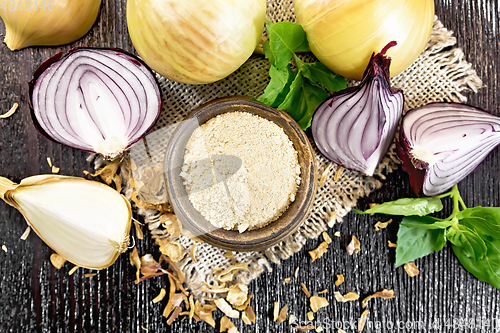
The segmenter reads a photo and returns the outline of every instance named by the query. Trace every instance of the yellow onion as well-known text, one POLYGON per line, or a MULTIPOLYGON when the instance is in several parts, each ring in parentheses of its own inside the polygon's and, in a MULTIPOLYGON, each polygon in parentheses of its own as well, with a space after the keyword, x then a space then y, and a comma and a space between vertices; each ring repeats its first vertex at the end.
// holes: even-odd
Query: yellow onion
POLYGON ((19 210, 25 218, 28 224, 40 237, 43 241, 63 258, 79 266, 94 269, 101 269, 110 266, 118 258, 119 254, 125 252, 129 244, 129 235, 132 214, 130 204, 125 198, 112 188, 101 183, 81 178, 55 175, 41 175, 25 178, 18 184, 0 176, 0 199, 19 210))
POLYGON ((293 0, 297 22, 302 25, 307 35, 310 49, 320 61, 335 72, 349 79, 360 80, 372 54, 380 52, 390 41, 397 41, 397 46, 391 48, 386 54, 392 59, 390 70, 391 77, 398 74, 411 65, 426 46, 432 29, 434 17, 434 0, 329 0, 293 0))
MULTIPOLYGON (((72 42, 80 38, 88 32, 95 22, 99 13, 101 4, 101 0, 87 0, 83 1, 71 0, 50 0, 48 1, 16 1, 14 6, 8 5, 6 9, 0 10, 0 14, 5 24, 6 29, 5 36, 5 42, 9 49, 16 50, 35 45, 60 45, 72 42), (22 8, 17 6, 21 3, 22 8)), ((6 1, 10 3, 14 1, 6 1)))
POLYGON ((194 84, 201 84, 214 82, 225 77, 240 67, 252 54, 262 33, 266 11, 266 0, 127 0, 127 21, 129 33, 134 46, 140 56, 151 68, 169 79, 179 82, 194 84))

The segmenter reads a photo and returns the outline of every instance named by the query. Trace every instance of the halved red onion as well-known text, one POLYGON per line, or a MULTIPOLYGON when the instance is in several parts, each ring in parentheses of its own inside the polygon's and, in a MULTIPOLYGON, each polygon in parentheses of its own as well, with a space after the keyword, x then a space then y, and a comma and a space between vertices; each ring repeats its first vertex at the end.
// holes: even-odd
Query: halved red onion
POLYGON ((362 80, 358 86, 347 89, 335 94, 321 105, 314 114, 311 127, 314 140, 318 148, 325 157, 338 164, 348 169, 354 170, 370 176, 374 173, 380 161, 384 156, 394 137, 399 120, 402 114, 404 98, 401 90, 391 90, 389 76, 390 58, 384 55, 388 48, 394 46, 396 42, 390 42, 380 53, 372 55, 362 80))
POLYGON ((415 193, 419 194, 420 190, 427 196, 434 196, 447 191, 473 171, 496 146, 500 144, 500 118, 487 112, 469 105, 454 103, 433 103, 411 110, 403 118, 398 146, 398 154, 403 162, 403 170, 409 173, 411 186, 415 193))
POLYGON ((156 121, 161 111, 161 94, 157 81, 148 66, 137 57, 122 50, 101 48, 75 48, 63 57, 61 53, 49 59, 38 68, 30 85, 31 113, 35 125, 42 134, 52 140, 81 150, 98 153, 108 158, 114 158, 127 150, 150 130, 156 121))

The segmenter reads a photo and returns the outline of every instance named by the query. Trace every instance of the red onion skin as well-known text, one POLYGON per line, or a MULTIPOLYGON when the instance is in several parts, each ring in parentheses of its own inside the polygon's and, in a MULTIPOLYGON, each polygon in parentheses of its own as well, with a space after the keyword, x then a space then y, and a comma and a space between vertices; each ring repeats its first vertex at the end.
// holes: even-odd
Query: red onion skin
POLYGON ((409 148, 407 140, 403 136, 401 132, 399 140, 396 140, 396 147, 398 156, 402 162, 402 170, 409 175, 410 186, 413 192, 419 197, 423 184, 425 175, 425 169, 416 168, 412 162, 408 150, 409 148))
POLYGON ((362 82, 365 81, 368 76, 372 77, 378 74, 385 78, 390 91, 393 93, 395 93, 401 89, 395 89, 390 86, 390 73, 389 69, 391 61, 391 58, 385 56, 388 49, 392 47, 397 45, 397 41, 392 41, 386 45, 379 53, 373 53, 371 57, 363 75, 362 82))
MULTIPOLYGON (((53 142, 60 143, 52 138, 42 127, 39 123, 34 114, 32 97, 35 84, 44 71, 46 70, 55 63, 61 60, 63 56, 63 52, 59 52, 42 63, 35 71, 32 80, 28 81, 29 91, 29 98, 28 103, 33 124, 37 131, 43 136, 53 142)), ((70 49, 66 55, 68 55, 80 49, 87 49, 106 50, 115 51, 130 56, 132 61, 139 66, 141 65, 148 69, 152 73, 154 73, 148 65, 134 54, 118 48, 94 47, 75 47, 70 49)), ((148 134, 152 129, 160 116, 159 112, 155 120, 142 137, 148 134)), ((157 77, 153 74, 156 83, 161 93, 161 91, 157 77)), ((163 105, 163 97, 160 92, 160 105, 163 105)), ((129 148, 141 139, 141 137, 130 144, 129 148)), ((82 150, 90 153, 94 153, 93 151, 87 150, 82 150)))

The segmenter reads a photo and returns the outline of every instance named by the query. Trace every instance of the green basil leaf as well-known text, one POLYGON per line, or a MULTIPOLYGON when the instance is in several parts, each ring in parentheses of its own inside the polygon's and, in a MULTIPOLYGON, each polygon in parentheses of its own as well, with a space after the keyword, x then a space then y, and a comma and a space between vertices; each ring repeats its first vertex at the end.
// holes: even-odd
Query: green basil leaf
POLYGON ((280 70, 273 65, 272 64, 269 73, 271 78, 269 83, 265 89, 264 93, 256 100, 258 101, 272 107, 276 107, 283 102, 290 89, 290 85, 291 85, 294 79, 295 74, 289 65, 284 68, 280 70))
POLYGON ((485 207, 477 206, 479 207, 468 208, 458 213, 457 218, 459 219, 461 224, 465 225, 477 231, 478 233, 500 239, 500 207, 485 207))
POLYGON ((453 220, 444 220, 428 216, 430 219, 434 219, 434 223, 423 224, 419 222, 415 222, 414 220, 409 220, 407 219, 402 221, 401 223, 408 227, 420 228, 429 229, 445 229, 449 227, 453 224, 453 220))
POLYGON ((409 216, 413 215, 424 216, 442 210, 443 206, 440 198, 436 197, 427 197, 423 198, 404 198, 393 201, 383 203, 367 210, 365 212, 355 211, 359 213, 364 214, 380 213, 390 215, 398 215, 409 216))
POLYGON ((416 225, 417 224, 429 224, 434 223, 435 218, 424 216, 410 216, 404 218, 399 226, 397 236, 396 259, 395 266, 396 268, 404 264, 425 256, 435 251, 440 251, 444 246, 446 242, 444 229, 431 229, 408 227, 405 222, 416 225))
MULTIPOLYGON (((321 88, 324 88, 331 92, 336 92, 344 89, 347 87, 345 79, 341 75, 336 74, 323 64, 319 62, 311 63, 307 63, 301 62, 301 66, 297 66, 302 72, 305 78, 307 78, 311 84, 321 88)), ((296 65, 298 60, 295 60, 296 65)))
POLYGON ((316 87, 305 81, 301 71, 298 72, 290 87, 290 90, 284 101, 278 106, 278 110, 286 110, 290 115, 299 125, 304 131, 310 126, 313 114, 317 108, 328 96, 328 95, 322 88, 316 87))
POLYGON ((265 56, 266 60, 267 58, 271 64, 274 64, 275 62, 275 58, 273 53, 271 49, 269 44, 269 40, 266 40, 263 44, 263 49, 265 56))
POLYGON ((470 228, 464 225, 459 224, 453 226, 448 230, 446 235, 448 240, 456 247, 461 248, 461 253, 469 257, 473 258, 477 261, 483 258, 487 251, 487 247, 482 237, 478 234, 476 230, 470 228))
POLYGON ((473 256, 472 257, 466 254, 463 248, 452 244, 452 248, 458 259, 465 269, 479 279, 497 288, 500 288, 500 239, 488 237, 484 240, 487 248, 486 254, 482 258, 478 260, 473 256))
POLYGON ((274 57, 274 62, 271 63, 278 68, 284 68, 290 61, 295 52, 303 52, 308 51, 308 43, 305 32, 302 27, 302 26, 296 23, 286 22, 279 22, 274 24, 266 26, 269 38, 269 45, 274 57))
POLYGON ((292 113, 288 112, 296 102, 296 101, 300 100, 302 93, 302 87, 304 83, 304 78, 301 72, 298 71, 291 85, 288 93, 283 102, 278 106, 278 110, 286 110, 296 121, 302 117, 303 113, 297 112, 292 115, 292 113))

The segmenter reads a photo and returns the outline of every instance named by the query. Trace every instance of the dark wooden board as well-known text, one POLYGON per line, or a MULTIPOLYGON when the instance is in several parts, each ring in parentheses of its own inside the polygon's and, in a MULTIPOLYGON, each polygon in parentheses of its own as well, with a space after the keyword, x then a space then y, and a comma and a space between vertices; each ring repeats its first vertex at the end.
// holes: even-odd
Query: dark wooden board
MULTIPOLYGON (((402 268, 393 269, 394 251, 387 248, 387 240, 395 241, 396 228, 377 232, 373 229, 374 217, 349 214, 343 223, 334 227, 329 233, 340 230, 342 234, 356 234, 362 243, 362 253, 351 257, 346 254, 340 241, 335 236, 330 251, 321 259, 312 263, 306 252, 319 244, 319 240, 309 240, 302 251, 280 265, 272 265, 273 272, 264 273, 250 285, 251 292, 257 296, 251 301, 258 318, 256 325, 246 326, 239 320, 235 321, 241 332, 292 332, 286 323, 279 324, 272 321, 273 302, 278 301, 304 323, 310 307, 297 282, 286 285, 283 278, 292 276, 296 267, 300 266, 299 277, 313 293, 328 288, 327 297, 331 304, 328 308, 320 310, 314 323, 323 326, 326 332, 336 332, 333 328, 337 322, 348 326, 346 331, 355 332, 349 326, 356 323, 361 311, 360 302, 336 303, 333 297, 335 274, 345 274, 346 282, 338 288, 341 292, 356 291, 363 297, 385 288, 395 290, 396 298, 391 300, 372 299, 367 332, 387 332, 392 325, 394 331, 479 332, 500 331, 500 291, 478 280, 463 269, 448 245, 440 252, 416 261, 422 273, 411 279, 402 268), (479 328, 488 321, 496 326, 479 328), (429 329, 429 324, 437 324, 436 329, 429 329)), ((69 264, 57 272, 48 261, 51 251, 34 233, 25 241, 18 239, 27 226, 20 213, 0 201, 0 244, 8 247, 8 253, 0 251, 0 332, 147 332, 178 332, 215 331, 206 324, 190 324, 186 321, 177 321, 169 328, 161 315, 164 305, 151 303, 160 288, 168 286, 166 279, 156 278, 134 285, 134 270, 129 264, 127 255, 121 256, 115 265, 91 278, 84 278, 85 270, 81 269, 72 276, 68 276, 69 264)), ((15 181, 36 174, 51 172, 45 158, 50 157, 56 166, 60 166, 62 175, 83 175, 83 170, 91 170, 86 154, 49 141, 39 135, 32 125, 28 107, 28 82, 33 72, 42 61, 58 52, 76 46, 97 46, 118 47, 134 51, 127 33, 125 14, 126 0, 105 0, 98 22, 84 38, 68 46, 32 48, 11 53, 4 44, 0 46, 0 77, 2 81, 0 92, 0 113, 8 110, 14 102, 20 102, 20 109, 13 117, 0 121, 0 174, 15 181)), ((499 47, 500 39, 500 8, 497 0, 436 0, 436 13, 447 28, 453 31, 467 59, 486 84, 478 93, 469 95, 469 103, 498 114, 500 93, 497 83, 500 67, 499 47)), ((497 149, 469 176, 458 185, 467 206, 500 206, 499 154, 497 149)), ((363 202, 380 202, 410 195, 407 178, 400 170, 388 177, 383 187, 363 202)), ((140 254, 153 250, 152 241, 139 243, 140 254)), ((0 33, 6 31, 1 22, 0 33)))

